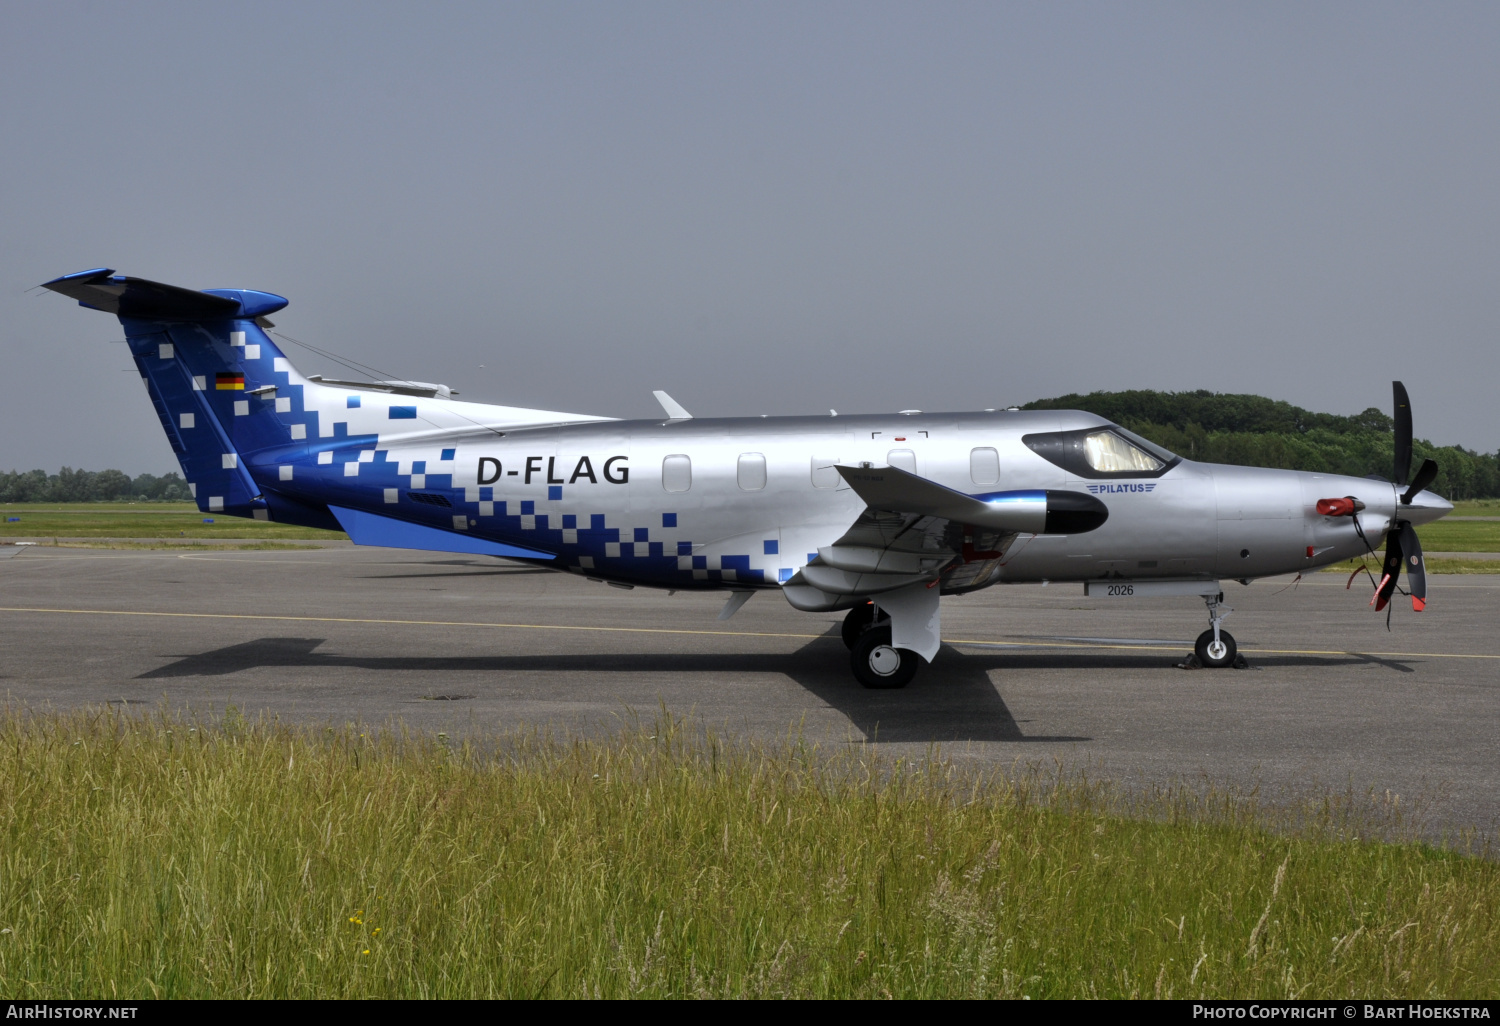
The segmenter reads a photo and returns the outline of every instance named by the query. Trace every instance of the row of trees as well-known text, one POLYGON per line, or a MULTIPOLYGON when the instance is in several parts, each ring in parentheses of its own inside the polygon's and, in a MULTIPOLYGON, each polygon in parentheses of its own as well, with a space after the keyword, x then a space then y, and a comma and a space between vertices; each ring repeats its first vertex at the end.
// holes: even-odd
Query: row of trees
MULTIPOLYGON (((1026 409, 1080 409, 1101 415, 1189 459, 1208 462, 1392 478, 1394 462, 1393 419, 1375 407, 1350 417, 1313 413, 1287 403, 1252 395, 1219 394, 1201 391, 1178 393, 1135 391, 1064 395, 1027 404, 1026 409)), ((1414 441, 1414 467, 1426 458, 1434 458, 1441 469, 1432 489, 1450 499, 1500 497, 1500 452, 1485 455, 1459 446, 1438 447, 1419 439, 1414 441)))
POLYGON ((145 474, 132 478, 120 471, 112 469, 95 472, 63 467, 59 473, 49 474, 39 469, 26 472, 0 472, 0 503, 23 502, 156 501, 186 501, 192 499, 187 484, 180 474, 173 472, 160 476, 145 474))

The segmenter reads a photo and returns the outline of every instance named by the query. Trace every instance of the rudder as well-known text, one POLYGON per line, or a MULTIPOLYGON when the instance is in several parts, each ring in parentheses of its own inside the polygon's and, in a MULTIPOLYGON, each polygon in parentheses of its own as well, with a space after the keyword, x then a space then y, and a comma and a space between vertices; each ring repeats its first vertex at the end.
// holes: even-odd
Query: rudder
POLYGON ((201 511, 266 519, 297 522, 337 529, 337 523, 326 511, 280 500, 252 476, 251 467, 289 463, 305 453, 308 424, 302 406, 304 380, 264 331, 267 315, 285 307, 288 301, 274 294, 244 290, 195 291, 134 278, 115 277, 111 269, 97 269, 55 279, 45 287, 77 299, 81 305, 117 315, 124 328, 128 345, 201 511))

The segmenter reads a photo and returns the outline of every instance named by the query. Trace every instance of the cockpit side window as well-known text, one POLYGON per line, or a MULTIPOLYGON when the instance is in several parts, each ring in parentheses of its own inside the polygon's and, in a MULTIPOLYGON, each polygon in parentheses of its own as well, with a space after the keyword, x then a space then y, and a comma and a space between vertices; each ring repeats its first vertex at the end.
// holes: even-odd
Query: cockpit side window
POLYGON ((1137 447, 1146 451, 1154 456, 1165 464, 1175 463, 1179 460, 1178 456, 1166 448, 1148 440, 1143 437, 1116 425, 1111 430, 1127 439, 1137 447))
POLYGON ((1021 440, 1034 452, 1063 469, 1083 478, 1159 477, 1181 461, 1179 456, 1124 429, 1112 426, 1070 431, 1028 434, 1021 440))

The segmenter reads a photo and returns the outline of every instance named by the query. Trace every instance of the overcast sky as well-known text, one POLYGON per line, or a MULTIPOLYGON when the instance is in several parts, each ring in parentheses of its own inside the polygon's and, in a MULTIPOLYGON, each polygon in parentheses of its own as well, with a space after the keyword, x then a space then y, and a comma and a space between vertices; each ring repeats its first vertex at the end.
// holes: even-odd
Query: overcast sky
MULTIPOLYGON (((1331 413, 1390 406, 1390 379, 1406 380, 1420 437, 1492 451, 1500 446, 1496 338, 1500 320, 1500 4, 639 3, 26 3, 0 1, 0 470, 67 465, 159 473, 176 466, 111 318, 28 287, 95 265, 188 287, 254 287, 290 297, 279 330, 401 376, 443 382, 478 400, 626 417, 658 414, 650 390, 663 387, 696 416, 990 408, 1073 391, 1155 388, 1255 392, 1331 413)), ((340 369, 290 348, 305 373, 340 369)))

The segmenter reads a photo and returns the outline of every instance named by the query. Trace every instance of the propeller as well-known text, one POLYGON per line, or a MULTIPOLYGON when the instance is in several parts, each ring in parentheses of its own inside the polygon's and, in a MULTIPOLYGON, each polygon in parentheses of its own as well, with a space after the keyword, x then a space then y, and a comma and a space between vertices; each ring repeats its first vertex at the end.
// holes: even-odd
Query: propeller
POLYGON ((1399 485, 1407 485, 1412 458, 1412 448, 1413 428, 1409 397, 1403 383, 1399 381, 1393 381, 1394 403, 1394 429, 1395 435, 1394 458, 1394 480, 1399 485))
POLYGON ((1420 492, 1429 487, 1439 472, 1439 467, 1435 460, 1428 458, 1423 461, 1410 485, 1401 497, 1401 505, 1409 505, 1420 492))
MULTIPOLYGON (((1408 484, 1413 453, 1412 445, 1413 435, 1412 416, 1408 394, 1402 382, 1393 381, 1395 446, 1394 451, 1394 480, 1398 487, 1408 484)), ((1437 463, 1430 458, 1424 460, 1400 500, 1402 505, 1409 505, 1414 498, 1431 484, 1439 471, 1437 463)))
POLYGON ((1394 450, 1394 482, 1397 488, 1406 488, 1400 497, 1395 519, 1387 535, 1383 575, 1372 601, 1377 611, 1385 609, 1397 590, 1401 573, 1405 568, 1409 581, 1409 589, 1414 611, 1420 612, 1425 608, 1426 580, 1422 549, 1413 524, 1400 516, 1400 506, 1409 506, 1414 498, 1430 485, 1440 471, 1437 463, 1430 458, 1423 461, 1414 477, 1410 474, 1413 452, 1413 425, 1409 398, 1402 381, 1393 381, 1395 443, 1394 450))
POLYGON ((1396 590, 1402 568, 1406 569, 1409 581, 1408 589, 1412 599, 1414 611, 1421 612, 1425 607, 1426 589, 1425 568, 1420 542, 1412 524, 1403 520, 1397 520, 1388 534, 1382 578, 1372 601, 1378 611, 1385 609, 1396 590))

